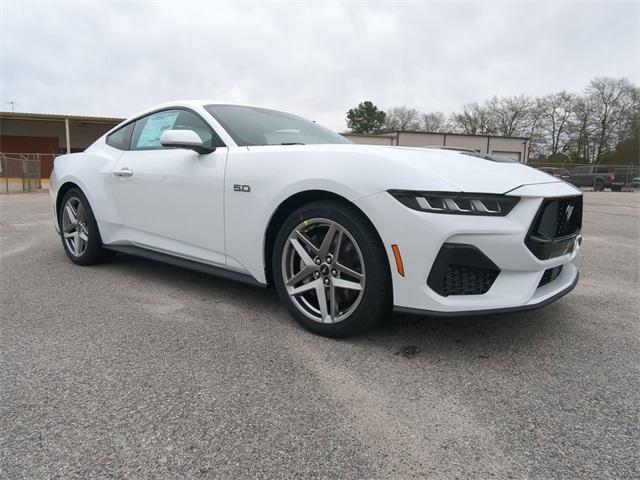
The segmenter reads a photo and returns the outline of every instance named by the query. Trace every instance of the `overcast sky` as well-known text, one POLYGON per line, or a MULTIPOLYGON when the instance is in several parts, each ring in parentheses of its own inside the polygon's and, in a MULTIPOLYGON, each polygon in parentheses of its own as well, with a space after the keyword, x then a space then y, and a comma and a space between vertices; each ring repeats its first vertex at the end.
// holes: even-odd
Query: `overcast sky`
POLYGON ((452 112, 466 102, 481 101, 493 95, 529 94, 536 95, 562 90, 580 92, 594 76, 626 77, 640 84, 640 2, 615 3, 503 2, 432 3, 428 2, 221 2, 106 3, 82 2, 32 3, 0 1, 0 110, 10 110, 13 100, 16 111, 125 116, 158 103, 181 98, 207 98, 260 105, 300 114, 340 131, 345 128, 345 112, 360 101, 370 100, 383 109, 401 104, 421 110, 452 112))

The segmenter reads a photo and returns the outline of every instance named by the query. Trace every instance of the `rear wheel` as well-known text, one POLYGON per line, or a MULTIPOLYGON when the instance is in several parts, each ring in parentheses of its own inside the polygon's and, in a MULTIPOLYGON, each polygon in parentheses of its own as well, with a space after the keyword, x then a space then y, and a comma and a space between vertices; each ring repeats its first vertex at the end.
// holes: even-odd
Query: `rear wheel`
POLYGON ((390 294, 390 284, 387 258, 374 229, 358 211, 346 205, 332 201, 320 201, 304 206, 291 214, 282 227, 276 239, 273 255, 273 265, 274 281, 280 297, 290 313, 303 327, 325 336, 342 337, 364 331, 376 323, 388 309, 390 294))
POLYGON ((62 242, 67 256, 75 263, 81 265, 90 265, 107 261, 113 256, 113 252, 103 249, 96 221, 88 201, 80 190, 75 188, 68 191, 62 199, 59 215, 59 225, 62 242))
POLYGON ((622 191, 622 187, 620 186, 612 186, 611 189, 613 192, 618 192, 622 191))

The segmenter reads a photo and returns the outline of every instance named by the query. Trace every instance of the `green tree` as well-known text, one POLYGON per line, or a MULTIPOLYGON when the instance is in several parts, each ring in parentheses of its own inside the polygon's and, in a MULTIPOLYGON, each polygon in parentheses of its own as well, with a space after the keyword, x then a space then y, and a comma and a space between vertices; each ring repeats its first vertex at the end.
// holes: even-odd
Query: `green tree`
POLYGON ((361 134, 371 134, 380 130, 384 123, 386 118, 385 112, 379 109, 370 101, 366 101, 360 103, 356 108, 350 109, 347 113, 347 125, 352 133, 361 134))

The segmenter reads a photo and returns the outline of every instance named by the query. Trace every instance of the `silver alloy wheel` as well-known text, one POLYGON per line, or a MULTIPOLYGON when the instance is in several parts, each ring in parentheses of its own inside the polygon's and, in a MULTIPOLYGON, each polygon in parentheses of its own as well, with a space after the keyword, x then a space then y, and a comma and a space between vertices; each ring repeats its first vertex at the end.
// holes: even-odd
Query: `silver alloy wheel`
POLYGON ((366 276, 362 253, 354 238, 343 226, 332 220, 321 218, 314 218, 305 221, 296 226, 289 235, 285 244, 282 257, 282 274, 286 290, 295 306, 307 317, 320 323, 335 323, 345 320, 356 310, 363 296, 366 276))
POLYGON ((88 243, 89 234, 87 224, 87 219, 86 210, 81 200, 76 197, 70 197, 63 206, 62 213, 62 235, 69 251, 73 256, 80 257, 86 250, 88 243))

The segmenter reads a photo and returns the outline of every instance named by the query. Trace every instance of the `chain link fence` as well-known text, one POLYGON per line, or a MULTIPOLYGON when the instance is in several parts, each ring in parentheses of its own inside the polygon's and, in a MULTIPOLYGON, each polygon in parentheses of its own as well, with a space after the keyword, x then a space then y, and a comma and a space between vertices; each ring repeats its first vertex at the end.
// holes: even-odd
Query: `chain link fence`
POLYGON ((50 154, 18 153, 0 153, 0 193, 10 193, 27 192, 39 190, 43 187, 42 182, 42 168, 43 162, 52 164, 54 155, 50 154))

